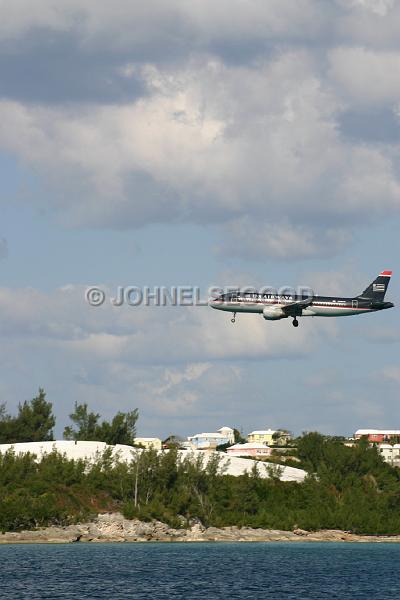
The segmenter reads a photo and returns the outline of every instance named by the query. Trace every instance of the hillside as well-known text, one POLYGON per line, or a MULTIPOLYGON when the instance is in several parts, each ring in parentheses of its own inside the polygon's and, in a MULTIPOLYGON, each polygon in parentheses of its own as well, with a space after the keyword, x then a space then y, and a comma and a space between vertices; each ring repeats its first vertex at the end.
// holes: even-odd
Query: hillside
POLYGON ((272 469, 264 479, 254 465, 249 472, 235 476, 226 473, 225 457, 216 452, 205 461, 204 456, 184 456, 173 450, 166 453, 147 451, 133 453, 130 460, 118 458, 110 447, 90 458, 69 458, 55 450, 40 457, 28 453, 18 454, 11 449, 0 455, 0 527, 2 531, 15 531, 49 525, 63 525, 90 520, 99 513, 120 511, 127 519, 136 518, 146 522, 156 519, 174 527, 183 527, 196 521, 207 527, 243 526, 256 528, 290 530, 298 528, 306 530, 337 529, 366 534, 400 534, 400 490, 398 470, 384 463, 375 450, 362 443, 354 448, 347 448, 337 441, 314 433, 299 438, 298 455, 309 475, 302 481, 281 481, 279 472, 272 469))

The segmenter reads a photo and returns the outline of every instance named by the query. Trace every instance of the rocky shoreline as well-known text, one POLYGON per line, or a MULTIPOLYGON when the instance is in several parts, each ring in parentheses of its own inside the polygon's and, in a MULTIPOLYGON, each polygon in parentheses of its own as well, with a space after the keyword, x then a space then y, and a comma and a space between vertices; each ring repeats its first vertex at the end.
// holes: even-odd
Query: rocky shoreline
POLYGON ((93 543, 112 542, 263 542, 285 541, 302 542, 400 542, 400 535, 388 536, 359 535, 348 532, 336 530, 326 530, 311 532, 299 529, 292 531, 271 530, 231 527, 218 528, 212 527, 205 528, 198 523, 189 528, 175 529, 159 521, 145 522, 125 519, 120 513, 108 513, 99 515, 92 521, 87 523, 60 527, 53 526, 31 531, 7 532, 0 534, 0 543, 6 544, 13 543, 65 543, 88 542, 93 543))

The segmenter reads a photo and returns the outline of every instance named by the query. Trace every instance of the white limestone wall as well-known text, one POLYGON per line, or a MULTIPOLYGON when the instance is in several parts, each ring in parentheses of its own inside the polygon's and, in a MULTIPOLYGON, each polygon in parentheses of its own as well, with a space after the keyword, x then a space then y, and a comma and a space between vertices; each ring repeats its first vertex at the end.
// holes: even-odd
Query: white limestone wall
MULTIPOLYGON (((0 452, 5 452, 12 448, 16 454, 30 453, 35 455, 39 458, 46 454, 50 453, 54 450, 65 455, 70 459, 88 459, 93 460, 107 448, 107 444, 103 442, 91 441, 75 441, 58 440, 60 441, 33 442, 10 444, 0 444, 0 452)), ((132 456, 139 450, 126 445, 111 446, 113 455, 119 454, 122 460, 131 460, 132 456)))
MULTIPOLYGON (((36 455, 39 459, 44 455, 50 453, 54 450, 66 455, 70 459, 82 459, 95 460, 98 455, 103 453, 108 446, 104 442, 88 441, 70 441, 61 440, 48 442, 33 442, 10 444, 0 444, 0 452, 4 453, 12 448, 16 454, 30 453, 36 455)), ((210 457, 217 454, 221 459, 221 464, 224 468, 224 472, 229 475, 238 476, 251 471, 255 463, 261 478, 266 478, 270 476, 268 469, 273 463, 263 463, 254 460, 230 456, 217 452, 205 452, 193 450, 195 451, 179 451, 180 457, 193 456, 194 460, 197 456, 203 456, 205 465, 210 457)), ((304 480, 307 472, 296 468, 280 465, 282 472, 280 477, 281 481, 293 481, 300 482, 304 480)), ((123 461, 129 462, 135 454, 143 450, 124 445, 118 444, 112 447, 112 456, 117 456, 123 461)))
POLYGON ((273 463, 268 463, 250 459, 236 457, 217 452, 206 452, 206 459, 214 454, 224 457, 221 460, 221 467, 224 467, 224 473, 233 476, 238 476, 251 471, 255 464, 257 465, 258 474, 262 478, 269 478, 270 476, 269 469, 279 467, 281 472, 280 479, 282 481, 289 481, 302 482, 306 476, 306 472, 301 469, 280 465, 276 465, 273 463))

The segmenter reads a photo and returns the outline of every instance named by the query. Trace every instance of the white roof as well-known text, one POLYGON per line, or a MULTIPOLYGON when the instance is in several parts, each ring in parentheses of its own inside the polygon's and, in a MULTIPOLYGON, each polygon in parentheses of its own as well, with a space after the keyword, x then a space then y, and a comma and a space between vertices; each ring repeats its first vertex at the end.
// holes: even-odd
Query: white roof
POLYGON ((263 444, 247 442, 248 443, 239 444, 239 443, 229 447, 228 450, 235 449, 269 449, 269 446, 263 444))
POLYGON ((396 444, 392 445, 387 443, 382 443, 378 445, 379 450, 380 449, 400 449, 400 444, 396 444))
POLYGON ((161 442, 160 438, 152 437, 144 437, 138 436, 140 437, 135 437, 135 441, 137 441, 139 440, 151 442, 152 441, 159 441, 161 442))
POLYGON ((399 435, 400 437, 400 430, 388 430, 368 429, 360 429, 355 432, 355 435, 363 435, 374 434, 393 435, 399 435))
POLYGON ((268 435, 273 434, 277 431, 275 430, 270 429, 266 430, 256 430, 249 433, 248 435, 255 435, 253 434, 263 435, 267 434, 268 435))
POLYGON ((218 430, 219 432, 226 431, 233 432, 234 430, 232 428, 225 426, 223 427, 222 427, 218 430))
POLYGON ((190 441, 190 439, 201 438, 218 438, 225 437, 219 432, 214 432, 208 433, 204 432, 206 433, 201 433, 195 434, 195 435, 188 438, 190 441))

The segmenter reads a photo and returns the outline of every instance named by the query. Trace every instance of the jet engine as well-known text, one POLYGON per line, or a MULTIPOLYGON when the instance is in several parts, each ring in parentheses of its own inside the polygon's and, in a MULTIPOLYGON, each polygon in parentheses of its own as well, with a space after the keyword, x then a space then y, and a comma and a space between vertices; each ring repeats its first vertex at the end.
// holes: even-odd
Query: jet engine
POLYGON ((265 307, 263 310, 263 315, 264 319, 269 320, 277 320, 288 317, 284 313, 280 307, 276 307, 270 306, 272 307, 265 307))

